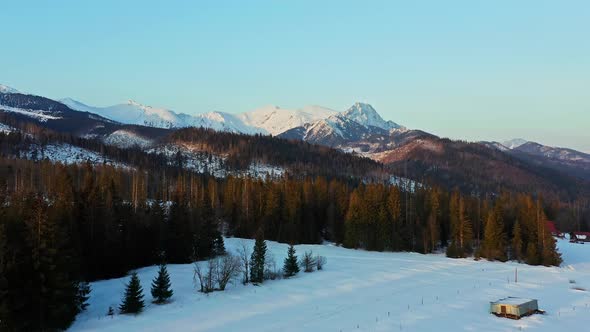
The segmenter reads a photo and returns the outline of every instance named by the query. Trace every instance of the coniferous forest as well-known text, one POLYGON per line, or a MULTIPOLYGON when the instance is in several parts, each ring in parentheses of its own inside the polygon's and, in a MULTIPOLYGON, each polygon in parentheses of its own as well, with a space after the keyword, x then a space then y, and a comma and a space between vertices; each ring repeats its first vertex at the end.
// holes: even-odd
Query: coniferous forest
POLYGON ((124 276, 131 269, 162 263, 162 252, 167 263, 186 263, 213 257, 222 236, 254 238, 262 229, 265 239, 288 243, 319 243, 325 239, 347 247, 381 251, 410 251, 428 253, 445 250, 448 257, 474 257, 503 261, 511 259, 531 264, 559 265, 560 257, 555 248, 555 241, 546 227, 547 213, 553 210, 540 197, 506 192, 493 196, 479 197, 410 182, 396 186, 336 177, 288 177, 265 179, 238 177, 217 178, 185 171, 181 168, 166 168, 159 171, 86 164, 65 166, 44 161, 36 162, 19 159, 0 158, 0 320, 6 330, 49 330, 67 327, 84 307, 90 290, 87 281, 124 276))

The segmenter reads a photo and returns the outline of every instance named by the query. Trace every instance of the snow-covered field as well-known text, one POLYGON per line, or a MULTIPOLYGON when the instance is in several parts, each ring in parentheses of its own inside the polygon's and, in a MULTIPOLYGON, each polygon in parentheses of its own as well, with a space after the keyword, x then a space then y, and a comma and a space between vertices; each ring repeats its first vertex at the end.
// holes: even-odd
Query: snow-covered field
MULTIPOLYGON (((233 284, 226 291, 205 295, 194 291, 192 265, 169 265, 174 295, 172 303, 160 306, 149 303, 145 311, 137 316, 120 315, 106 316, 108 306, 118 307, 128 278, 108 280, 93 283, 89 309, 80 315, 72 327, 73 331, 358 331, 587 331, 590 324, 590 293, 572 288, 590 288, 590 245, 571 244, 560 240, 559 247, 564 259, 562 267, 536 267, 513 263, 502 263, 461 259, 449 259, 441 255, 424 255, 413 253, 383 253, 351 250, 329 245, 296 245, 298 256, 307 250, 326 256, 328 263, 323 271, 308 274, 302 273, 291 279, 265 282, 262 286, 233 284), (546 315, 535 315, 518 320, 498 318, 488 313, 490 302, 508 296, 514 296, 539 299, 539 308, 547 311, 546 315), (518 283, 514 283, 514 272, 518 267, 518 283)), ((147 300, 151 298, 149 291, 151 280, 156 274, 156 266, 138 270, 147 300)), ((269 251, 280 265, 286 255, 288 245, 268 242, 269 251)), ((226 248, 232 252, 245 241, 250 248, 254 241, 230 238, 226 240, 226 248)))

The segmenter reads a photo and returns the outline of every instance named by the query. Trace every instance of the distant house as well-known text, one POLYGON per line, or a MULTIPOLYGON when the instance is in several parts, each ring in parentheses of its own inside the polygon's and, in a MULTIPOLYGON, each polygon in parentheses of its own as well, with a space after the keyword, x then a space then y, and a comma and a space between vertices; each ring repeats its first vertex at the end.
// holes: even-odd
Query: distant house
POLYGON ((552 221, 546 221, 547 229, 551 232, 552 236, 562 238, 564 237, 564 233, 560 232, 556 227, 555 223, 552 221))
POLYGON ((570 235, 570 242, 575 243, 581 243, 590 242, 590 232, 572 232, 570 235))
POLYGON ((525 316, 531 315, 535 313, 539 312, 537 300, 533 299, 528 299, 513 297, 507 297, 494 302, 490 302, 490 312, 500 317, 505 317, 515 319, 519 319, 525 316))

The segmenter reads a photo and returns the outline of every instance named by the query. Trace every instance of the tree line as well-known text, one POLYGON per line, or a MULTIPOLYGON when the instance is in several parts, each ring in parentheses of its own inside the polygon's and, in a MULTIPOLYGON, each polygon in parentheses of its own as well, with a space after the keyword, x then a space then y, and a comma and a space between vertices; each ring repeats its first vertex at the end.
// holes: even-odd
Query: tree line
MULTIPOLYGON (((65 165, 0 157, 0 324, 16 330, 33 330, 59 328, 69 325, 79 311, 83 309, 89 290, 86 281, 123 276, 130 270, 159 263, 163 252, 170 263, 188 263, 218 256, 224 251, 222 235, 252 238, 262 229, 265 239, 289 243, 319 243, 326 239, 348 247, 374 250, 430 252, 445 250, 450 257, 464 257, 469 255, 498 260, 516 259, 531 264, 558 265, 560 261, 554 241, 546 227, 546 208, 541 197, 504 192, 496 196, 476 197, 428 186, 402 184, 398 186, 322 177, 295 178, 287 176, 271 180, 232 176, 222 179, 175 169, 160 171, 116 168, 104 165, 65 165)), ((256 268, 249 278, 260 279, 260 268, 256 268)))

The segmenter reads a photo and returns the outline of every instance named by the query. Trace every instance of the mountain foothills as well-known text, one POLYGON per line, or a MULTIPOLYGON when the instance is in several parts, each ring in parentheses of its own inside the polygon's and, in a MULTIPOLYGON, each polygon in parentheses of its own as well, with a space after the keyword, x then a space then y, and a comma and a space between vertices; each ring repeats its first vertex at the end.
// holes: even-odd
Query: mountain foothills
MULTIPOLYGON (((89 281, 123 276, 132 269, 162 263, 188 263, 222 254, 223 236, 255 238, 261 247, 266 239, 289 243, 321 243, 326 240, 351 248, 429 253, 443 250, 453 258, 472 256, 500 261, 513 260, 535 265, 560 265, 561 259, 546 221, 553 219, 562 231, 589 230, 590 222, 588 156, 578 152, 533 148, 529 142, 514 147, 497 143, 471 143, 446 139, 383 120, 372 106, 358 102, 342 113, 312 105, 296 111, 270 107, 235 115, 217 112, 189 116, 132 102, 110 107, 92 107, 70 99, 61 101, 30 95, 2 86, 0 94, 0 330, 52 330, 66 328, 86 306, 89 281)), ((261 276, 266 274, 264 264, 257 264, 261 276)))

